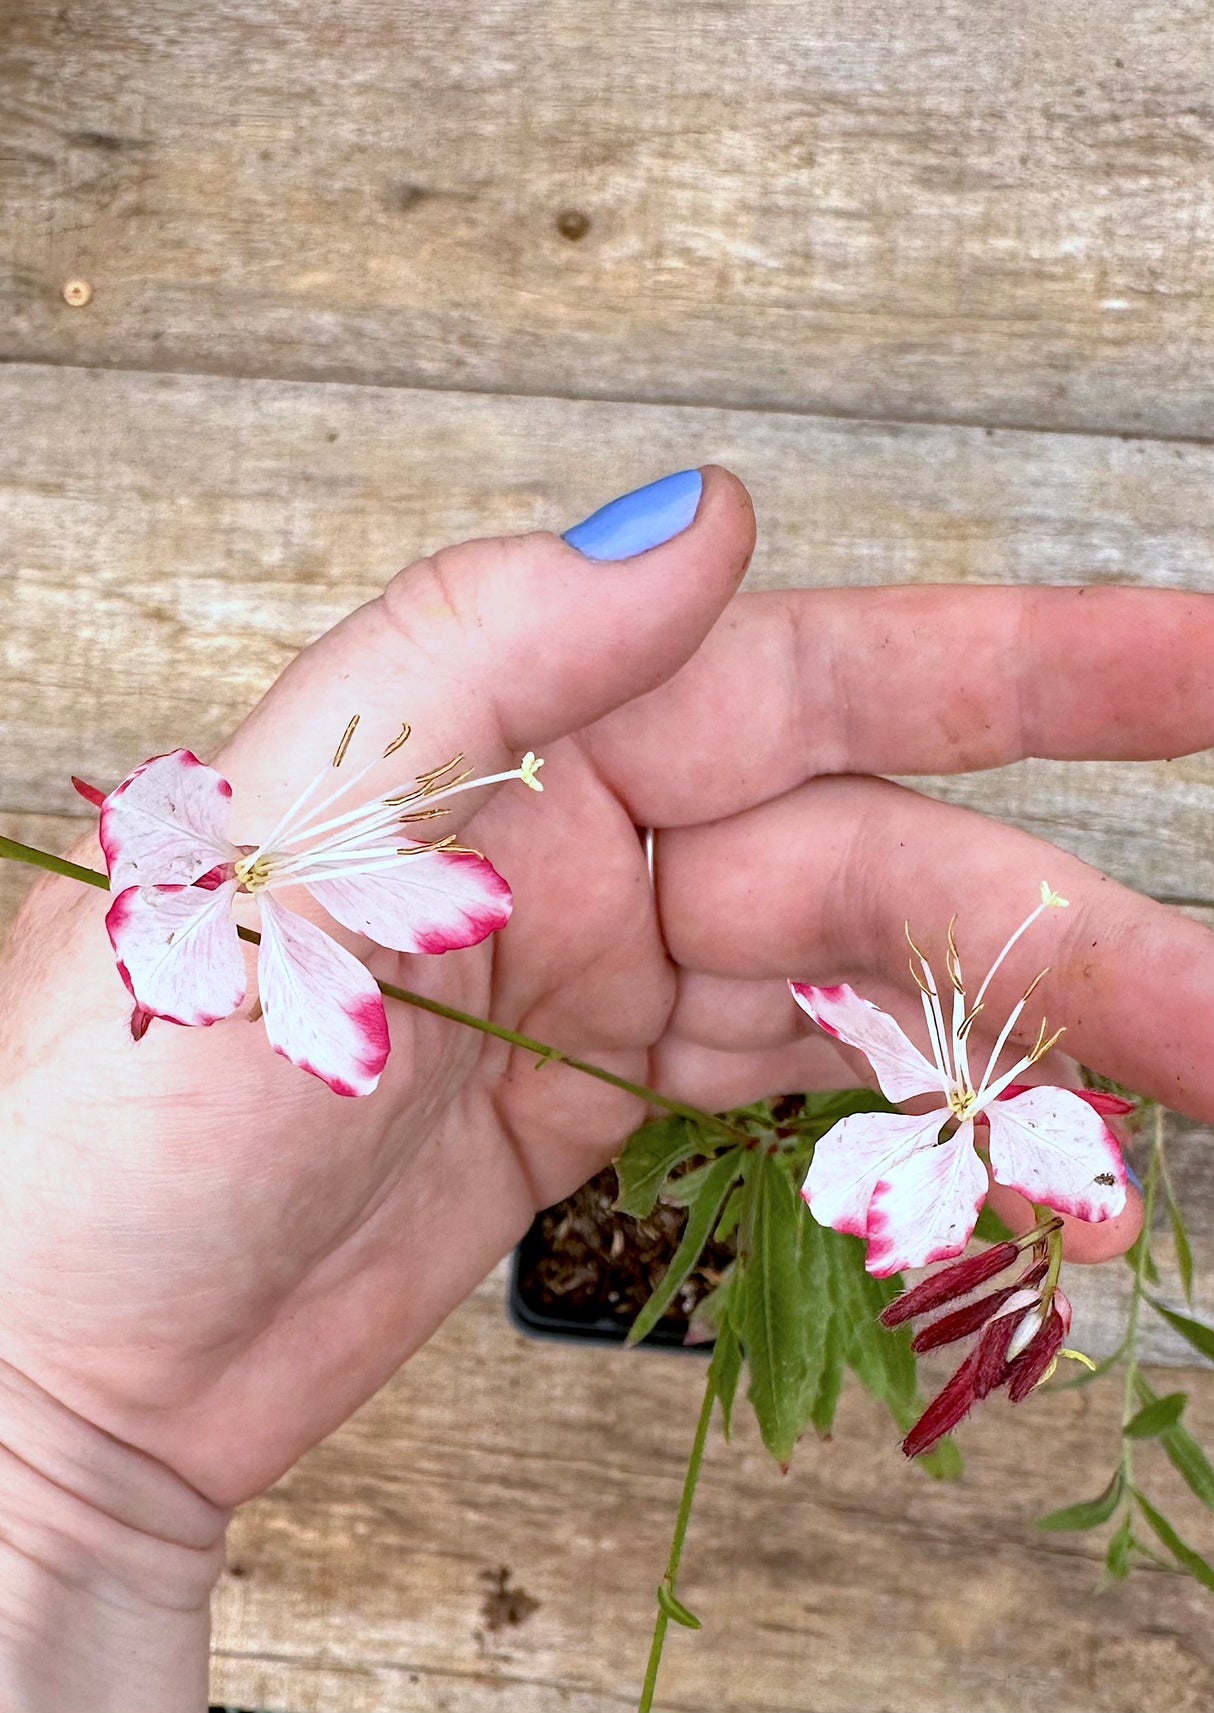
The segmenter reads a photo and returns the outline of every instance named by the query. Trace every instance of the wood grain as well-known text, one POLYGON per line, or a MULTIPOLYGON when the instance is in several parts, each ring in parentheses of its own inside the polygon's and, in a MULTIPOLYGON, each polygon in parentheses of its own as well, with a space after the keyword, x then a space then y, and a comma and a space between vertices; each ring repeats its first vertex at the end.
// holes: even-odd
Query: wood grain
MULTIPOLYGON (((526 1343, 503 1323, 499 1281, 489 1281, 379 1397, 237 1520, 216 1611, 213 1694, 304 1713, 476 1712, 505 1705, 519 1713, 594 1712, 633 1706, 704 1370, 679 1354, 629 1353, 526 1343), (489 1627, 494 1576, 501 1569, 536 1604, 521 1623, 489 1627)), ((1199 1713, 1214 1692, 1214 1650, 1206 1595, 1174 1575, 1150 1571, 1126 1588, 1098 1594, 1099 1536, 1037 1536, 1031 1520, 1049 1506, 1101 1489, 1116 1453, 1116 1400, 1102 1388, 1038 1398, 1013 1417, 999 1404, 966 1428, 967 1475, 959 1485, 936 1485, 901 1461, 888 1421, 859 1394, 847 1397, 836 1440, 802 1447, 789 1477, 780 1478, 747 1423, 729 1448, 714 1434, 692 1527, 682 1590, 705 1631, 672 1636, 659 1704, 670 1713, 869 1713, 881 1706, 902 1713, 1199 1713)), ((1148 1447, 1140 1472, 1198 1544, 1214 1542, 1214 1529, 1148 1447)), ((1195 1422, 1214 1422, 1214 1375, 1170 1373, 1160 1384, 1189 1386, 1195 1422)))
POLYGON ((907 7, 894 0, 728 0, 588 7, 579 0, 364 0, 319 17, 306 5, 11 1, 0 81, 2 197, 8 219, 0 354, 46 361, 564 395, 697 402, 911 419, 1208 437, 1214 372, 1212 22, 1210 0, 1081 0, 1064 8, 1033 1, 998 19, 962 0, 907 7), (94 288, 86 309, 64 302, 63 285, 76 276, 94 288))
MULTIPOLYGON (((1214 590, 1214 448, 1093 437, 849 422, 781 414, 107 372, 15 365, 0 375, 10 432, 0 447, 0 514, 8 571, 0 586, 0 642, 9 690, 0 720, 0 807, 34 813, 79 811, 70 773, 110 785, 150 753, 185 741, 204 751, 228 732, 301 645, 379 589, 395 567, 445 541, 488 532, 564 527, 615 493, 678 466, 715 458, 736 468, 752 486, 763 528, 750 580, 755 587, 931 582, 1138 582, 1214 590)), ((1155 896, 1214 902, 1214 850, 1207 832, 1213 761, 1209 755, 1158 764, 1065 766, 1043 762, 923 787, 1023 824, 1155 896)))

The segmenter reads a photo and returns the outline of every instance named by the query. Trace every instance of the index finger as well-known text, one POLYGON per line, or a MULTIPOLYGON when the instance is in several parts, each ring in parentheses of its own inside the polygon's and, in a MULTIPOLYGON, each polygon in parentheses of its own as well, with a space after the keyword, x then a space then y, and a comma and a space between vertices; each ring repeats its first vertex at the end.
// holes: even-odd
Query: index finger
POLYGON ((1066 760, 1166 759, 1214 746, 1214 596, 1173 591, 1108 588, 927 588, 794 590, 737 596, 693 658, 663 687, 608 716, 586 736, 596 762, 640 825, 676 826, 732 815, 825 773, 933 774, 983 770, 1031 757, 1066 760))

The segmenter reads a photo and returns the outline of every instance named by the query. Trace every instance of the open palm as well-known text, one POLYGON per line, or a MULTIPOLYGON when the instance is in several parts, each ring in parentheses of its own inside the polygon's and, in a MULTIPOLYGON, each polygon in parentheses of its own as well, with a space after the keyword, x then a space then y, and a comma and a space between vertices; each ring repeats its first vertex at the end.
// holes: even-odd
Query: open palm
MULTIPOLYGON (((516 911, 506 931, 481 947, 433 959, 382 952, 339 932, 380 977, 544 1039, 626 1076, 711 1107, 854 1078, 857 1070, 803 1024, 782 978, 851 983, 913 1026, 918 1010, 901 939, 908 912, 928 939, 956 912, 967 957, 981 967, 1047 877, 1073 904, 1048 941, 1018 949, 992 993, 992 1029, 1043 962, 1055 970, 1043 999, 1080 1059, 1199 1116, 1214 1116, 1214 1077, 1206 1047, 1214 1017, 1214 949, 1205 931, 1021 833, 921 798, 871 775, 992 766, 1025 755, 1144 758, 1214 743, 1214 603, 1203 597, 1120 591, 902 590, 733 597, 753 544, 749 501, 731 476, 711 471, 694 525, 665 546, 622 564, 592 564, 552 536, 468 543, 414 567, 300 657, 214 761, 233 785, 233 836, 255 841, 323 762, 352 713, 383 743, 408 719, 416 735, 368 789, 384 789, 462 749, 485 772, 509 766, 532 747, 546 756, 543 799, 509 785, 469 808, 461 830, 511 881, 516 911), (656 895, 636 827, 659 827, 656 895)), ((0 1065, 7 1114, 0 1355, 90 1421, 161 1459, 224 1507, 257 1493, 372 1393, 515 1241, 535 1213, 598 1169, 643 1114, 634 1098, 438 1018, 389 1002, 393 1052, 377 1092, 345 1101, 271 1053, 260 1025, 236 1016, 207 1030, 156 1024, 137 1045, 103 928, 101 896, 56 880, 37 889, 9 945, 0 1065)), ((1074 1252, 1096 1259, 1131 1240, 1134 1206, 1118 1222, 1073 1233, 1074 1252)))

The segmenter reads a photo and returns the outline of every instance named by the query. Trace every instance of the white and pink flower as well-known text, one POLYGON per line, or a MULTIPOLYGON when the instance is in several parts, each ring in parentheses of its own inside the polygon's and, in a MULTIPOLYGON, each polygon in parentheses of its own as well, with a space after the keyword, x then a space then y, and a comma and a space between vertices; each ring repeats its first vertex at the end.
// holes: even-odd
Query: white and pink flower
POLYGON ((795 1000, 826 1033, 866 1054, 885 1096, 896 1104, 929 1094, 943 1101, 926 1114, 861 1113, 844 1118, 818 1142, 802 1193, 817 1222, 867 1240, 867 1271, 880 1277, 959 1255, 969 1241, 988 1189, 988 1174, 1038 1204, 1089 1222, 1113 1217, 1124 1207, 1126 1176, 1120 1148, 1099 1107, 1105 1104, 1081 1091, 1017 1083, 1023 1072, 1048 1052, 1063 1031, 1047 1038, 1044 1020, 1032 1049, 1005 1073, 997 1071, 1000 1057, 1037 981, 1013 1007, 977 1078, 968 1062, 971 1034, 993 976, 1026 929, 1045 911, 1067 903, 1043 883, 1040 903, 1005 944, 971 1003, 968 998, 950 926, 946 967, 953 996, 948 1024, 933 971, 907 932, 912 954, 911 971, 921 992, 932 1059, 927 1059, 891 1017, 847 986, 819 987, 790 981, 795 1000), (987 1130, 985 1161, 976 1150, 975 1123, 987 1130))
POLYGON ((233 906, 239 895, 254 898, 259 908, 258 996, 268 1038, 278 1052, 346 1096, 372 1092, 388 1058, 389 1037, 382 996, 367 967, 314 923, 287 906, 279 895, 303 887, 342 927, 399 952, 436 954, 477 944, 507 923, 512 903, 509 886, 484 857, 447 839, 425 844, 408 833, 410 825, 441 813, 437 805, 464 790, 517 778, 537 791, 539 760, 529 754, 518 769, 479 780, 459 771, 462 756, 356 808, 330 814, 336 803, 404 742, 409 729, 353 778, 314 800, 342 763, 358 721, 353 720, 334 758, 258 846, 237 846, 227 833, 231 785, 184 748, 153 758, 133 771, 101 804, 100 836, 114 897, 106 922, 120 972, 142 1015, 203 1027, 232 1015, 246 999, 247 974, 233 906))

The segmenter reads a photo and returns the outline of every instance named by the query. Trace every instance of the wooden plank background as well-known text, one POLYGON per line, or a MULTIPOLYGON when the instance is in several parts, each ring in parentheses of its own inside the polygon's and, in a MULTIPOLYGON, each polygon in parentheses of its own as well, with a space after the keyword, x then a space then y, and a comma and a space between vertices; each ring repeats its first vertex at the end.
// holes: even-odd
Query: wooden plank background
POLYGON ((362 0, 323 12, 303 3, 7 0, 8 203, 17 238, 6 296, 11 351, 43 360, 595 397, 660 399, 1024 426, 1205 434, 1214 366, 1207 297, 1214 212, 1208 199, 1214 42, 1208 0, 1019 0, 995 17, 973 0, 614 0, 588 8, 583 0, 362 0), (97 286, 88 316, 65 310, 59 287, 81 273, 97 286))
MULTIPOLYGON (((1211 0, 1029 0, 996 16, 969 0, 665 0, 352 1, 341 8, 175 0, 0 0, 0 393, 1 827, 62 849, 82 826, 68 772, 109 783, 156 747, 215 744, 297 648, 425 548, 470 534, 566 525, 634 483, 710 457, 736 468, 755 492, 762 532, 752 585, 924 582, 1131 582, 1214 590, 1211 0), (87 308, 63 301, 71 277, 91 283, 87 308)), ((528 1344, 505 1325, 495 1278, 357 1418, 239 1518, 216 1608, 214 1695, 287 1713, 596 1713, 631 1704, 695 1408, 695 1363, 528 1344), (492 1595, 505 1566, 520 1622, 492 1595)), ((674 1639, 662 1707, 725 1713, 1174 1713, 1210 1705, 1214 1675, 1207 1597, 1162 1571, 1100 1595, 1090 1540, 1033 1536, 1033 1514, 1103 1484, 1115 1447, 1114 1400, 1092 1390, 972 1424, 965 1483, 943 1489, 902 1467, 880 1413, 852 1397, 839 1436, 779 1479, 753 1443, 713 1448, 687 1563, 687 1594, 707 1633, 674 1639)), ((1039 763, 922 787, 1029 827, 1131 883, 1214 921, 1214 757, 1124 768, 1039 763)), ((1199 1126, 1176 1126, 1173 1159, 1197 1232, 1203 1303, 1214 1312, 1214 1153, 1199 1126)), ((1078 1314, 1094 1350, 1112 1341, 1125 1274, 1111 1267, 1085 1277, 1078 1314)), ((1166 1469, 1160 1487, 1198 1545, 1213 1537, 1166 1469)), ((1214 1435, 1214 1375, 1190 1372, 1196 1422, 1214 1435)), ((0 870, 0 924, 10 917, 26 879, 0 870)), ((1183 1361, 1186 1347, 1152 1335, 1154 1359, 1183 1361)))

